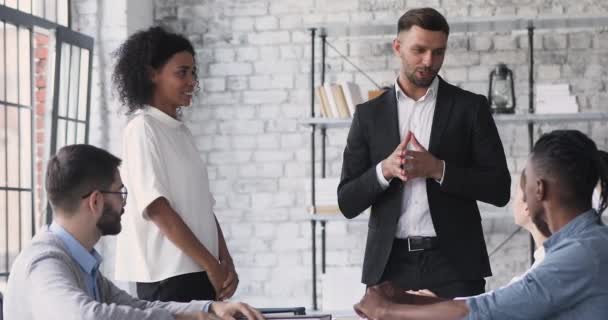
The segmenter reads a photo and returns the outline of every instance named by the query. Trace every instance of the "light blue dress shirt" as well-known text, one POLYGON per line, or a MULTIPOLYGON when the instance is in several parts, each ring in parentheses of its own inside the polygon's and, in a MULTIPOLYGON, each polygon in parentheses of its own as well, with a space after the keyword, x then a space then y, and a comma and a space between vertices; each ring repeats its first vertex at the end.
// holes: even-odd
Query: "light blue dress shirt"
POLYGON ((86 282, 87 292, 89 296, 97 301, 101 301, 99 291, 97 287, 97 276, 99 267, 102 261, 102 258, 98 252, 93 248, 90 252, 85 249, 82 244, 63 228, 59 225, 53 222, 49 228, 51 232, 60 238, 71 256, 77 263, 81 270, 80 270, 84 276, 86 282))
POLYGON ((602 224, 599 216, 595 210, 589 210, 574 219, 544 242, 546 253, 544 261, 520 280, 510 285, 488 293, 468 298, 466 302, 470 313, 465 319, 575 319, 579 320, 590 319, 608 319, 608 227, 602 224))

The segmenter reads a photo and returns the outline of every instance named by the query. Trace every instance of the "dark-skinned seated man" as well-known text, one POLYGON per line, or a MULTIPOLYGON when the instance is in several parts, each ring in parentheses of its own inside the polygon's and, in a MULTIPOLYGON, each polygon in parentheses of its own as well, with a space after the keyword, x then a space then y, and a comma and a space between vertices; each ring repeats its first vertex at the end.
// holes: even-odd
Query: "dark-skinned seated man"
POLYGON ((396 290, 389 283, 369 288, 360 303, 354 306, 360 316, 370 319, 492 319, 608 319, 608 228, 601 221, 601 213, 607 207, 608 185, 608 169, 601 159, 595 143, 581 132, 574 130, 559 130, 543 135, 536 143, 526 165, 524 197, 534 223, 545 221, 553 235, 544 242, 546 253, 544 261, 518 281, 492 292, 471 297, 449 300, 413 295, 396 290), (599 180, 602 188, 598 209, 592 209, 592 193, 599 180))
POLYGON ((98 271, 102 258, 94 248, 101 236, 118 234, 121 230, 121 218, 127 198, 127 192, 124 187, 118 170, 121 160, 104 150, 88 145, 72 145, 61 148, 48 162, 45 183, 48 198, 53 208, 53 223, 39 232, 19 255, 13 264, 4 301, 4 314, 6 319, 23 320, 173 320, 216 320, 220 319, 232 320, 236 317, 244 317, 250 320, 264 320, 258 311, 243 303, 229 302, 193 301, 186 303, 164 302, 151 302, 137 299, 119 289, 98 271))

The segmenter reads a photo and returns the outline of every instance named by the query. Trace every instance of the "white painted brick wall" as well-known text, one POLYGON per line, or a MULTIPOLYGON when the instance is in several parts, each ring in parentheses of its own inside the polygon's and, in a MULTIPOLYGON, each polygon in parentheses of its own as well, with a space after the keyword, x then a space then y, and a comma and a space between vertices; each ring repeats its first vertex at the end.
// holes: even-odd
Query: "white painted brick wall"
POLYGON ((219 48, 214 50, 214 58, 216 61, 223 62, 234 62, 236 54, 236 50, 229 48, 219 48))
POLYGON ((240 96, 240 92, 215 92, 206 94, 201 97, 207 105, 218 105, 233 104, 238 102, 240 96))
POLYGON ((204 91, 210 92, 221 91, 225 91, 226 89, 226 79, 224 78, 205 78, 207 79, 203 79, 201 86, 204 91))
POLYGON ((279 24, 279 20, 278 17, 272 16, 262 16, 264 17, 260 17, 256 18, 255 23, 255 30, 260 31, 272 30, 277 28, 279 24))
POLYGON ((275 74, 273 75, 251 76, 249 79, 249 84, 250 88, 254 90, 269 89, 291 89, 294 87, 293 82, 293 74, 275 74))
POLYGON ((263 125, 260 121, 250 120, 236 120, 234 121, 220 123, 220 132, 228 134, 255 134, 263 132, 263 125))
POLYGON ((210 65, 210 75, 220 76, 231 75, 248 75, 252 73, 252 65, 248 63, 236 63, 218 63, 210 65))
POLYGON ((270 103, 272 104, 285 102, 287 98, 288 94, 285 90, 264 90, 262 91, 244 91, 243 93, 244 97, 244 101, 253 104, 265 104, 270 103))
POLYGON ((264 61, 267 60, 274 60, 278 58, 280 53, 279 47, 275 46, 261 46, 259 47, 260 53, 260 60, 264 61))
POLYGON ((224 8, 224 14, 228 16, 241 16, 239 17, 248 16, 260 16, 268 14, 268 4, 265 2, 259 1, 257 2, 231 3, 226 5, 224 8))
MULTIPOLYGON (((394 24, 402 12, 414 6, 436 6, 450 18, 515 15, 527 17, 549 14, 608 14, 608 8, 600 2, 557 0, 548 5, 542 0, 527 1, 526 5, 504 4, 497 6, 490 0, 417 1, 409 0, 343 0, 335 1, 289 0, 279 1, 259 0, 234 2, 178 0, 156 0, 154 11, 155 22, 187 33, 196 44, 202 89, 188 115, 188 124, 196 138, 202 157, 207 161, 218 218, 223 226, 241 278, 236 297, 259 306, 311 305, 311 234, 304 194, 310 172, 310 128, 299 125, 297 119, 309 117, 309 80, 310 35, 305 28, 314 25, 337 23, 368 24, 394 24)), ((570 83, 582 110, 606 111, 608 95, 608 32, 582 30, 552 32, 537 31, 535 41, 537 68, 535 74, 539 82, 570 83)), ((527 110, 527 36, 523 34, 454 34, 450 36, 449 48, 442 74, 452 82, 475 92, 486 94, 488 74, 496 63, 505 62, 514 70, 519 110, 527 110)), ((343 41, 329 37, 330 41, 380 84, 391 84, 399 63, 392 55, 389 38, 343 41)), ((333 222, 327 224, 328 246, 328 264, 334 266, 361 267, 368 225, 360 222, 333 222)), ((495 276, 489 279, 488 287, 495 288, 527 268, 527 236, 521 232, 501 251, 491 258, 495 276)), ((526 127, 499 126, 514 181, 525 164, 528 149, 526 127)), ((513 228, 509 210, 482 206, 488 248, 493 249, 513 228)), ((92 137, 100 145, 113 149, 119 142, 120 125, 107 125, 115 116, 93 106, 92 113, 95 117, 92 137)), ((358 83, 365 92, 374 85, 329 49, 327 81, 344 79, 358 83)), ((328 130, 327 151, 327 174, 339 177, 341 156, 348 129, 328 130)), ((74 21, 86 27, 85 32, 96 35, 96 0, 79 0, 74 2, 80 12, 74 21)), ((608 130, 604 124, 562 126, 542 126, 534 131, 536 135, 558 127, 578 128, 591 134, 602 148, 608 148, 608 130)), ((125 38, 125 30, 102 21, 106 55, 125 38)), ((105 75, 109 85, 109 66, 95 71, 105 75)), ((99 89, 94 85, 92 102, 100 97, 99 89)), ((127 19, 107 16, 106 19, 127 19)), ((317 165, 321 155, 317 152, 317 165)))
POLYGON ((259 49, 256 47, 246 47, 242 48, 238 48, 236 49, 237 57, 237 61, 254 61, 258 59, 259 55, 259 49))
POLYGON ((250 33, 248 39, 249 43, 256 45, 263 45, 283 43, 289 42, 290 38, 290 35, 288 31, 266 31, 268 32, 250 33))
POLYGON ((251 17, 236 17, 231 21, 233 21, 232 25, 234 31, 249 31, 253 30, 255 23, 255 19, 251 17))
POLYGON ((248 80, 246 76, 229 76, 226 78, 228 85, 228 91, 235 92, 245 90, 249 88, 249 85, 248 80))

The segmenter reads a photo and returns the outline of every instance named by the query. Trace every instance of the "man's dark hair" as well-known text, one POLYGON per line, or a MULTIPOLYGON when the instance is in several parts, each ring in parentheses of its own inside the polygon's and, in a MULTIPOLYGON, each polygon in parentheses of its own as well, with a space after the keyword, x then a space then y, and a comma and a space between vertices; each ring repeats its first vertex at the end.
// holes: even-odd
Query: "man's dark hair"
POLYGON ((423 29, 433 31, 441 31, 448 35, 449 35, 449 26, 444 16, 435 9, 426 7, 428 8, 422 8, 412 9, 403 14, 398 21, 398 34, 403 31, 408 31, 413 26, 417 26, 423 29))
POLYGON ((48 198, 51 204, 55 208, 59 208, 68 213, 74 212, 77 208, 83 196, 95 190, 99 190, 108 189, 114 181, 115 174, 121 163, 120 159, 105 150, 89 145, 79 144, 62 147, 48 162, 45 185, 48 198))
POLYGON ((591 208, 593 192, 599 179, 601 187, 600 202, 598 212, 602 213, 607 206, 608 186, 608 167, 602 159, 595 143, 583 133, 577 130, 557 130, 543 135, 535 144, 532 153, 532 159, 534 167, 541 176, 554 178, 558 181, 560 196, 563 204, 572 208, 585 209, 591 208))
MULTIPOLYGON (((149 103, 154 91, 154 86, 150 78, 150 68, 157 69, 163 67, 174 54, 185 51, 196 57, 194 49, 190 41, 181 35, 170 32, 159 26, 155 26, 145 30, 139 31, 130 36, 113 54, 117 59, 112 78, 120 101, 128 109, 127 113, 131 113, 149 103)), ((197 79, 196 67, 194 73, 194 78, 197 79)))

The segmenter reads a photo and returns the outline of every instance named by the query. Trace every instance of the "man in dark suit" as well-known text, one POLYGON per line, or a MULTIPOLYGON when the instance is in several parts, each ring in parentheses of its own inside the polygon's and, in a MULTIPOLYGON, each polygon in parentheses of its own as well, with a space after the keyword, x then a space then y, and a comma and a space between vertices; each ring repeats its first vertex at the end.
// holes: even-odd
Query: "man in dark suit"
POLYGON ((449 27, 444 17, 434 9, 422 8, 408 11, 398 21, 398 37, 393 42, 394 52, 401 62, 400 72, 394 86, 380 96, 357 107, 349 133, 343 157, 342 177, 338 189, 338 200, 341 211, 348 218, 354 218, 371 205, 368 236, 363 267, 362 282, 369 286, 388 281, 405 290, 429 289, 442 297, 468 296, 484 292, 485 277, 492 275, 476 200, 500 206, 506 205, 510 198, 510 174, 507 167, 503 147, 485 97, 461 89, 447 83, 438 76, 446 51, 449 27))

